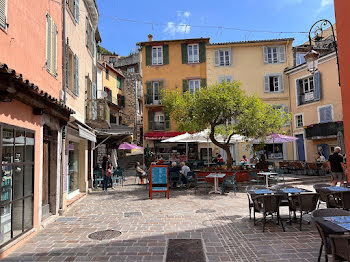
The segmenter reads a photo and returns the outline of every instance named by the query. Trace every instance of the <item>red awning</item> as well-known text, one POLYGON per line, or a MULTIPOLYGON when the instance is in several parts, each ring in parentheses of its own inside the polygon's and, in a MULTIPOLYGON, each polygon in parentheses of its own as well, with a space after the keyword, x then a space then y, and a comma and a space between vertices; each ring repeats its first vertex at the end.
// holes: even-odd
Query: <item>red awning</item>
POLYGON ((144 135, 144 139, 149 140, 163 140, 169 138, 174 137, 178 135, 183 134, 183 132, 149 132, 144 135))

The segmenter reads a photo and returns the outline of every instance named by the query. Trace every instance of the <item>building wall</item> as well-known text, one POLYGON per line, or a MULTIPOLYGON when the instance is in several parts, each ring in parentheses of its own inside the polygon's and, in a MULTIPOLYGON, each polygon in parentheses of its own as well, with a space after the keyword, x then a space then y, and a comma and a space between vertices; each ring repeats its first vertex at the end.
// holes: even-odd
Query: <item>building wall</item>
POLYGON ((102 90, 106 87, 112 90, 112 95, 115 99, 117 98, 117 94, 122 94, 122 90, 118 88, 117 87, 117 78, 118 76, 121 80, 122 84, 122 89, 123 87, 123 82, 124 79, 109 67, 107 65, 102 71, 102 90), (108 69, 109 73, 109 79, 106 79, 106 68, 108 69))
MULTIPOLYGON (((182 64, 181 48, 181 44, 186 42, 184 41, 178 41, 174 42, 164 42, 163 44, 169 44, 169 64, 165 65, 157 66, 146 66, 145 47, 143 45, 141 50, 142 60, 143 94, 146 95, 147 91, 146 82, 156 80, 164 80, 164 89, 173 90, 179 89, 182 93, 183 79, 190 78, 206 78, 206 63, 190 64, 182 64)), ((144 132, 148 132, 148 108, 144 104, 143 115, 143 120, 144 132)), ((170 131, 176 131, 177 129, 175 123, 171 118, 170 131)), ((148 42, 151 44, 153 42, 148 42)))
POLYGON ((79 59, 79 97, 72 93, 68 88, 67 93, 67 99, 66 104, 76 112, 73 116, 74 117, 81 122, 85 123, 85 104, 86 94, 85 96, 86 88, 86 78, 88 75, 91 81, 92 77, 92 68, 95 63, 95 59, 86 45, 86 17, 89 14, 84 1, 80 1, 80 13, 79 24, 76 23, 74 17, 67 6, 66 11, 66 36, 69 40, 69 46, 73 53, 77 55, 79 59))
POLYGON ((62 88, 62 74, 60 70, 62 67, 62 11, 61 6, 52 1, 40 0, 33 1, 13 0, 8 0, 7 21, 9 25, 6 33, 0 28, 0 45, 1 49, 0 56, 0 62, 8 64, 9 68, 15 69, 17 73, 22 74, 24 79, 28 79, 42 90, 49 93, 53 97, 59 98, 60 91, 62 88), (46 16, 47 12, 52 17, 57 27, 58 32, 57 37, 57 64, 58 76, 51 75, 46 69, 46 16))
MULTIPOLYGON (((341 90, 338 85, 337 68, 335 55, 333 54, 325 61, 319 61, 318 70, 320 72, 321 82, 321 97, 320 101, 298 106, 296 98, 296 80, 306 77, 311 76, 307 69, 306 65, 300 67, 298 71, 289 74, 289 82, 291 94, 291 105, 293 134, 304 134, 304 140, 305 138, 305 132, 304 128, 297 128, 295 122, 295 115, 302 113, 303 115, 304 127, 310 125, 319 123, 318 107, 326 105, 333 105, 333 122, 342 121, 343 119, 343 111, 341 101, 341 90)), ((309 161, 313 161, 317 150, 317 144, 324 144, 322 140, 305 140, 305 149, 306 159, 309 161)), ((331 145, 336 145, 336 138, 334 139, 328 139, 326 144, 331 145)))

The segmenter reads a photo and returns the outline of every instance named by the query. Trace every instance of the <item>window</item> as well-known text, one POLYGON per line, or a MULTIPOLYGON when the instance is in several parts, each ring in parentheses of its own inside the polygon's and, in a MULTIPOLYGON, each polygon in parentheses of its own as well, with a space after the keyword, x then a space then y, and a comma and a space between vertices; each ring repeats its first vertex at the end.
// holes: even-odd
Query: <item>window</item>
POLYGON ((106 68, 106 73, 105 77, 108 81, 109 77, 109 69, 106 68))
POLYGON ((325 105, 327 106, 322 106, 318 107, 319 123, 323 123, 332 122, 333 120, 333 106, 331 105, 325 105))
POLYGON ((298 128, 302 128, 304 125, 303 119, 303 115, 301 114, 297 114, 299 115, 295 115, 295 127, 298 128))
POLYGON ((214 52, 215 66, 230 66, 231 64, 231 49, 221 49, 219 50, 215 50, 214 52))
POLYGON ((188 47, 188 63, 198 63, 199 61, 199 45, 197 44, 189 44, 188 47))
POLYGON ((194 92, 200 89, 200 80, 198 79, 194 80, 190 80, 188 81, 189 83, 189 89, 190 93, 193 93, 191 94, 196 93, 194 92))
POLYGON ((127 72, 135 73, 133 72, 135 72, 135 68, 133 67, 129 67, 131 68, 127 68, 127 72))
POLYGON ((270 75, 266 75, 264 78, 264 88, 265 92, 270 93, 279 92, 283 92, 283 78, 282 74, 274 74, 270 75))
POLYGON ((296 65, 299 65, 305 63, 306 61, 304 57, 306 53, 296 53, 296 65))
POLYGON ((0 28, 4 29, 6 32, 7 28, 7 1, 9 0, 0 0, 0 28))
POLYGON ((33 228, 33 207, 34 185, 34 165, 35 153, 34 149, 35 143, 35 133, 32 131, 12 126, 4 125, 0 123, 0 139, 1 161, 0 163, 2 172, 1 177, 2 183, 0 184, 1 190, 0 210, 1 230, 1 234, 0 245, 3 246, 12 240, 12 239, 21 235, 33 228))
POLYGON ((67 0, 67 3, 68 9, 73 16, 75 21, 75 22, 79 23, 79 17, 80 13, 79 6, 79 0, 67 0))
POLYGON ((46 68, 48 72, 55 76, 57 75, 57 27, 53 20, 49 14, 47 14, 46 17, 46 68))
POLYGON ((95 40, 95 31, 90 24, 89 19, 90 18, 86 17, 86 46, 90 52, 93 57, 95 54, 96 43, 95 40))
POLYGON ((153 82, 153 103, 157 103, 158 102, 160 98, 159 93, 160 89, 159 91, 159 82, 153 82))
POLYGON ((281 63, 286 61, 285 52, 285 46, 265 46, 264 49, 264 62, 268 64, 281 63))
POLYGON ((301 79, 297 79, 296 82, 297 104, 297 105, 301 105, 310 103, 321 100, 320 99, 321 92, 320 79, 320 73, 318 70, 313 76, 309 76, 301 79))
POLYGON ((233 76, 228 76, 230 75, 226 76, 219 76, 218 81, 220 83, 225 81, 226 82, 232 82, 233 80, 233 76))
POLYGON ((165 118, 164 116, 164 112, 155 112, 154 115, 154 122, 164 123, 165 118))
POLYGON ((142 115, 143 110, 143 106, 141 101, 138 101, 137 106, 137 113, 140 115, 142 115))
POLYGON ((79 60, 77 56, 69 49, 68 54, 68 61, 67 65, 68 75, 68 82, 67 80, 68 85, 68 89, 73 92, 74 95, 79 96, 79 60))
POLYGON ((152 47, 152 65, 162 65, 163 63, 163 47, 161 46, 154 46, 156 47, 152 47))
POLYGON ((112 90, 108 89, 110 88, 104 87, 104 92, 105 90, 107 100, 111 102, 112 102, 112 90))
POLYGON ((115 63, 116 61, 116 57, 109 57, 109 62, 111 63, 115 63))
POLYGON ((117 87, 118 89, 122 89, 122 81, 118 76, 117 78, 117 87))

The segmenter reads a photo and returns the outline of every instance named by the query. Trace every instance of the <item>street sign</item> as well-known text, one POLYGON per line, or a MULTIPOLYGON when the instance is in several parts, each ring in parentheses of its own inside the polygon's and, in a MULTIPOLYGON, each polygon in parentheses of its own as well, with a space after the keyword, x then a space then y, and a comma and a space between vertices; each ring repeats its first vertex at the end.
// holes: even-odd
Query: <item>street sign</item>
POLYGON ((169 177, 168 166, 166 165, 152 165, 150 168, 149 190, 149 196, 152 201, 152 194, 155 193, 165 193, 165 197, 167 196, 168 200, 169 198, 169 177))

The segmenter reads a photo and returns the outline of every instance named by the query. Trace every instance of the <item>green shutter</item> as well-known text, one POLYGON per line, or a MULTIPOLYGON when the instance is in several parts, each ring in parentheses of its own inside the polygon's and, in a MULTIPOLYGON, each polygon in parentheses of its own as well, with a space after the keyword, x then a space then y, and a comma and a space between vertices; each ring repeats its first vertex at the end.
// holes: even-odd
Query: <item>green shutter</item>
POLYGON ((153 111, 148 111, 148 127, 149 131, 152 131, 153 129, 153 117, 154 119, 153 111))
POLYGON ((163 45, 163 63, 164 65, 169 64, 169 46, 167 45, 163 45))
POLYGON ((121 89, 121 80, 118 76, 117 79, 117 88, 121 89))
POLYGON ((202 63, 206 61, 206 53, 205 44, 204 42, 200 42, 199 45, 199 59, 200 63, 202 63))
POLYGON ((164 113, 165 117, 165 129, 168 130, 170 129, 170 116, 168 112, 166 112, 164 113))
POLYGON ((158 82, 159 84, 158 90, 159 96, 159 100, 163 99, 162 98, 162 97, 164 90, 164 81, 160 81, 158 82))
POLYGON ((206 87, 207 85, 206 78, 202 78, 201 80, 201 84, 200 82, 201 87, 206 87))
POLYGON ((182 64, 187 64, 188 62, 188 56, 187 49, 187 45, 188 44, 185 43, 181 44, 181 46, 182 60, 182 64))
POLYGON ((147 81, 146 84, 147 89, 146 100, 146 104, 152 104, 153 100, 153 92, 152 83, 151 81, 147 81))
POLYGON ((188 81, 189 80, 185 79, 183 81, 183 93, 187 92, 189 88, 188 85, 188 81))
POLYGON ((109 100, 111 103, 113 99, 111 98, 113 97, 112 94, 112 90, 109 90, 109 100))
POLYGON ((125 96, 121 96, 121 106, 124 107, 125 107, 125 96))
POLYGON ((78 96, 79 96, 79 60, 77 55, 74 55, 75 72, 74 77, 75 75, 75 87, 74 85, 75 95, 78 96))
POLYGON ((145 48, 146 52, 146 66, 148 66, 152 65, 152 46, 148 45, 150 46, 146 46, 145 48))

